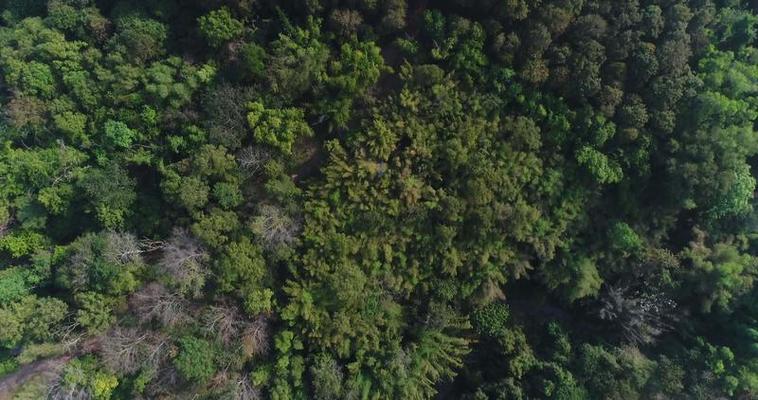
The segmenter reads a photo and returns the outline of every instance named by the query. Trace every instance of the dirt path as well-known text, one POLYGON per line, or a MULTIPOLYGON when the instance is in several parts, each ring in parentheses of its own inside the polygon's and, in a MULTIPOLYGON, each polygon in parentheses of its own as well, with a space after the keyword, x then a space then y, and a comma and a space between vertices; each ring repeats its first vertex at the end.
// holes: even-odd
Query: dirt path
POLYGON ((35 361, 22 367, 22 368, 6 377, 0 379, 0 400, 11 400, 13 395, 21 386, 32 378, 39 375, 48 374, 52 376, 58 369, 67 363, 74 356, 69 354, 57 357, 35 361))
POLYGON ((81 355, 93 352, 98 350, 100 345, 100 337, 93 337, 79 343, 74 350, 62 355, 55 357, 39 360, 23 366, 17 371, 0 379, 0 400, 11 400, 14 394, 27 382, 31 379, 38 376, 48 376, 52 378, 60 369, 72 359, 81 355))

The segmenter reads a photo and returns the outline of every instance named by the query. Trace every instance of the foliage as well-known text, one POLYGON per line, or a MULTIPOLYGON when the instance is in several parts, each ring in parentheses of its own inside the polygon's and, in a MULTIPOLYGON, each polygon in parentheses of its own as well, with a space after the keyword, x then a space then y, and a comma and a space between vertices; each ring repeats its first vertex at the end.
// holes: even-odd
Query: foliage
POLYGON ((198 18, 198 23, 201 34, 210 45, 214 47, 218 47, 225 43, 238 37, 243 33, 244 26, 242 22, 234 18, 228 8, 224 7, 211 12, 198 18))
POLYGON ((0 386, 22 398, 81 399, 173 398, 288 399, 705 399, 758 397, 757 217, 755 207, 758 101, 758 15, 747 1, 622 0, 454 1, 361 0, 357 1, 179 1, 8 0, 0 2, 0 277, 0 386), (26 381, 28 368, 44 372, 26 381))
POLYGON ((195 382, 202 383, 208 380, 214 373, 216 368, 214 358, 214 353, 211 343, 195 337, 187 336, 179 339, 178 343, 180 348, 179 353, 174 360, 174 364, 183 377, 190 382, 195 382))

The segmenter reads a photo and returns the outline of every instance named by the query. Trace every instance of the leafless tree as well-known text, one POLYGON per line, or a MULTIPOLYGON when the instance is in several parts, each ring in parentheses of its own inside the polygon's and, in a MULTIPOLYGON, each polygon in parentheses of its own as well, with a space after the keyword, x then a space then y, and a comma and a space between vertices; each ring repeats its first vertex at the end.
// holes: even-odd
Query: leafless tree
POLYGON ((147 343, 149 339, 149 334, 136 328, 127 328, 117 327, 106 334, 102 339, 101 355, 104 364, 113 372, 123 372, 127 374, 133 373, 140 369, 146 360, 147 343))
POLYGON ((140 243, 134 235, 130 233, 123 233, 110 231, 105 234, 106 242, 106 247, 104 251, 104 255, 108 261, 115 263, 124 264, 143 261, 141 255, 143 251, 140 243))
POLYGON ((261 399, 261 394, 260 390, 252 385, 252 383, 248 377, 243 375, 239 375, 232 383, 231 398, 233 400, 256 400, 261 399))
MULTIPOLYGON (((255 92, 250 88, 224 83, 207 93, 203 100, 203 104, 207 118, 203 119, 211 142, 222 145, 229 149, 238 149, 248 131, 246 115, 247 113, 246 104, 254 98, 255 92)), ((234 50, 233 46, 229 55, 234 57, 234 50)))
POLYGON ((167 393, 173 388, 177 387, 181 381, 179 372, 170 364, 156 371, 156 379, 153 379, 149 385, 147 386, 145 391, 149 398, 158 398, 167 393))
POLYGON ((670 329, 676 304, 661 293, 645 293, 638 291, 631 293, 629 288, 609 286, 601 297, 601 306, 598 314, 602 319, 618 323, 626 340, 633 344, 648 344, 654 342, 656 337, 670 329))
POLYGON ((173 280, 183 290, 193 290, 196 295, 205 279, 207 272, 204 268, 203 264, 208 258, 207 252, 197 239, 192 236, 186 229, 176 228, 173 232, 171 238, 163 245, 160 266, 173 280))
POLYGON ((237 308, 230 305, 210 306, 203 314, 203 328, 207 333, 220 339, 224 344, 228 344, 238 337, 244 321, 237 308))
POLYGON ((266 162, 270 160, 271 154, 268 150, 260 147, 256 147, 248 146, 239 151, 237 155, 237 161, 240 168, 246 175, 253 176, 261 172, 266 162))
POLYGON ((173 326, 185 320, 188 306, 187 301, 179 295, 168 291, 163 285, 154 282, 147 285, 131 296, 130 305, 139 319, 141 323, 147 323, 154 320, 159 322, 163 326, 168 327, 173 326))
POLYGON ((295 240, 300 229, 300 225, 298 221, 281 211, 278 207, 271 205, 264 205, 260 207, 258 216, 253 219, 251 226, 253 230, 260 238, 266 248, 272 249, 282 245, 287 245, 291 243, 295 240))
POLYGON ((77 348, 83 341, 86 337, 86 333, 82 332, 80 323, 73 317, 73 313, 70 313, 65 323, 59 324, 53 332, 53 337, 57 338, 57 342, 63 346, 65 352, 70 352, 77 348))
POLYGON ((266 316, 260 315, 245 325, 242 332, 242 343, 245 353, 250 356, 267 354, 270 350, 271 329, 269 320, 266 316))

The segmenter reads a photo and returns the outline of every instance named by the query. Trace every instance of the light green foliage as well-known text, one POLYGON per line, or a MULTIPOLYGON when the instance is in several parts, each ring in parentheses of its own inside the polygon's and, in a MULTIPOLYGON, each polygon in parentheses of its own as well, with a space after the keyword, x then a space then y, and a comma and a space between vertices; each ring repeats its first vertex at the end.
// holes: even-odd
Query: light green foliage
POLYGON ((212 47, 218 47, 231 40, 238 38, 243 32, 244 26, 242 22, 234 18, 228 8, 224 7, 217 10, 214 10, 209 13, 198 18, 199 29, 201 34, 212 47))
POLYGON ((173 362, 180 374, 188 381, 194 383, 202 383, 210 379, 216 371, 215 358, 215 353, 212 344, 205 340, 191 336, 184 336, 178 340, 179 352, 173 362))
POLYGON ((130 147, 137 137, 139 135, 135 131, 129 128, 125 123, 119 121, 107 120, 104 126, 104 134, 108 143, 116 147, 122 148, 126 148, 130 147))
POLYGON ((28 280, 28 276, 29 272, 20 267, 11 267, 1 270, 0 271, 0 304, 5 304, 20 299, 31 290, 28 280))
POLYGON ((89 139, 86 134, 87 124, 87 119, 86 115, 67 111, 65 112, 54 116, 53 119, 57 129, 69 137, 72 141, 86 144, 89 143, 89 139))
POLYGON ((23 341, 34 342, 42 342, 52 340, 55 325, 59 323, 66 317, 67 305, 58 299, 46 297, 42 298, 32 295, 28 295, 16 301, 0 305, 0 319, 5 322, 0 325, 0 346, 7 348, 13 348, 23 341))
POLYGON ((309 17, 308 23, 305 28, 298 27, 289 32, 280 35, 278 39, 272 43, 269 83, 273 92, 285 98, 294 99, 298 98, 313 88, 318 88, 325 78, 329 49, 321 40, 320 21, 309 17))
POLYGON ((384 64, 380 49, 374 42, 360 42, 356 44, 345 43, 341 46, 339 58, 329 64, 329 72, 326 84, 330 94, 329 98, 321 101, 321 106, 326 114, 332 116, 335 127, 344 127, 349 120, 354 99, 364 97, 368 89, 376 84, 381 73, 387 70, 384 64))
POLYGON ((213 66, 207 64, 200 68, 185 62, 178 57, 171 57, 163 61, 159 61, 152 64, 146 69, 141 79, 148 97, 155 104, 178 109, 190 101, 193 94, 201 85, 211 80, 217 71, 213 66))
POLYGON ((111 399, 114 391, 119 383, 118 378, 114 375, 103 370, 99 367, 96 359, 90 356, 74 359, 63 367, 61 374, 61 381, 53 389, 52 394, 63 393, 84 393, 94 399, 99 400, 107 400, 111 399))
POLYGON ((261 78, 265 76, 266 68, 267 54, 265 49, 257 44, 253 43, 247 43, 240 49, 242 63, 246 73, 248 74, 253 78, 261 78))
POLYGON ((69 202, 73 200, 73 181, 79 171, 83 170, 83 164, 86 158, 85 154, 70 147, 51 147, 51 148, 31 150, 6 148, 0 154, 0 174, 4 183, 0 192, 4 203, 15 203, 19 210, 18 216, 26 214, 31 216, 37 203, 29 200, 28 195, 36 196, 39 203, 52 214, 58 214, 68 207, 69 202))
POLYGON ((343 374, 340 367, 334 359, 327 355, 322 355, 317 356, 316 360, 310 368, 309 371, 312 376, 312 380, 314 388, 314 398, 318 400, 325 400, 337 398, 341 396, 343 389, 343 374))
POLYGON ((230 182, 217 182, 213 188, 213 194, 216 200, 222 208, 231 209, 241 204, 243 200, 243 197, 237 184, 230 182))
POLYGON ((483 336, 496 337, 506 332, 508 319, 510 314, 507 306, 500 303, 492 303, 474 312, 472 316, 472 322, 477 333, 483 336))
POLYGON ((569 300, 573 301, 587 297, 592 297, 596 296, 603 282, 600 276, 596 263, 592 259, 585 256, 575 256, 567 260, 562 260, 559 264, 543 270, 543 277, 548 285, 553 289, 560 289, 569 300))
POLYGON ((609 239, 613 247, 628 255, 633 255, 642 248, 643 244, 638 234, 627 224, 623 222, 617 222, 610 227, 609 234, 609 239))
POLYGON ((115 318, 112 312, 112 301, 101 294, 94 292, 77 293, 76 300, 78 307, 76 321, 91 334, 96 334, 104 332, 107 329, 115 322, 115 318))
POLYGON ((235 213, 230 211, 225 211, 217 208, 213 208, 207 213, 201 213, 196 217, 197 221, 190 227, 193 234, 210 247, 217 248, 229 240, 230 234, 240 228, 240 223, 235 213))
POLYGON ((25 364, 36 370, 54 364, 60 378, 12 376, 2 382, 19 399, 57 398, 348 399, 747 399, 758 398, 757 216, 754 209, 758 106, 758 16, 747 1, 624 0, 456 1, 361 0, 353 1, 184 1, 6 0, 0 2, 0 375, 6 376, 25 364))
POLYGON ((30 255, 39 250, 45 245, 45 237, 39 233, 28 231, 19 231, 6 235, 0 238, 0 250, 14 258, 18 258, 30 255))
POLYGON ((594 346, 586 344, 580 349, 579 370, 586 381, 586 386, 599 398, 617 398, 634 399, 641 398, 641 391, 655 368, 655 363, 648 359, 637 350, 632 348, 618 349, 613 353, 600 346, 594 346))
POLYGON ((247 293, 244 299, 244 306, 246 311, 251 315, 267 314, 272 312, 275 306, 274 293, 271 289, 256 289, 247 293))
POLYGON ((758 271, 758 260, 749 254, 743 253, 740 248, 730 243, 717 243, 709 246, 702 237, 700 240, 692 243, 690 248, 683 251, 683 257, 691 263, 693 269, 684 274, 697 282, 696 288, 697 297, 703 311, 708 312, 713 308, 723 311, 732 311, 733 304, 738 302, 741 296, 747 294, 753 287, 755 278, 758 271))
POLYGON ((43 343, 39 344, 33 344, 25 347, 21 354, 16 357, 16 361, 21 365, 29 364, 39 359, 41 359, 58 356, 65 352, 65 347, 58 343, 43 343))
POLYGON ((293 108, 281 109, 272 109, 266 108, 261 102, 253 102, 248 104, 247 122, 252 131, 254 139, 260 143, 269 145, 287 154, 291 153, 293 145, 298 138, 304 136, 312 136, 313 132, 304 119, 304 115, 302 110, 293 108))
POLYGON ((49 66, 48 65, 33 61, 22 67, 20 72, 19 83, 22 90, 27 94, 39 96, 45 98, 49 98, 53 96, 55 89, 55 79, 49 66))
POLYGON ((261 288, 264 278, 267 274, 266 264, 261 252, 260 248, 251 242, 249 238, 243 237, 239 241, 230 243, 223 247, 223 254, 219 259, 217 263, 217 269, 218 283, 221 290, 225 292, 239 291, 240 295, 244 298, 247 294, 261 288))
POLYGON ((710 211, 717 218, 728 216, 736 216, 743 215, 752 211, 752 202, 756 186, 756 179, 752 176, 750 168, 747 164, 741 164, 734 172, 729 186, 729 190, 721 195, 719 201, 710 211))
POLYGON ((603 184, 618 183, 623 177, 623 172, 620 166, 606 155, 591 147, 587 146, 579 150, 576 155, 576 159, 579 164, 585 167, 598 182, 603 184))

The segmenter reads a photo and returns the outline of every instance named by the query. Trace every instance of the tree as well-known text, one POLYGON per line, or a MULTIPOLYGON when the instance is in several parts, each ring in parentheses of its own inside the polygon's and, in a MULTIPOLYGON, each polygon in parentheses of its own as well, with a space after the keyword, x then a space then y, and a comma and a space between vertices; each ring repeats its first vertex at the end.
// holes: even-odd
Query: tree
POLYGON ((128 127, 125 123, 119 121, 107 120, 104 126, 104 134, 107 141, 110 145, 122 148, 129 148, 138 136, 137 132, 134 131, 128 127))
POLYGON ((344 36, 349 37, 352 35, 357 33, 358 28, 363 22, 363 17, 357 10, 347 9, 334 9, 330 15, 329 22, 330 27, 335 31, 344 36))
POLYGON ((602 319, 616 322, 621 327, 625 340, 634 345, 651 344, 660 335, 671 328, 673 319, 673 312, 677 304, 660 293, 629 293, 628 288, 620 288, 610 286, 601 297, 602 305, 599 314, 602 319))
POLYGON ((5 322, 0 328, 0 345, 8 349, 15 348, 19 343, 28 342, 45 342, 54 338, 56 325, 63 321, 66 316, 68 308, 66 304, 56 298, 46 297, 41 298, 34 295, 28 295, 15 302, 3 304, 0 308, 0 314, 5 322))
POLYGON ((208 255, 201 243, 186 230, 179 228, 175 228, 171 236, 161 248, 161 256, 159 265, 169 278, 172 285, 176 287, 181 293, 187 293, 197 297, 204 286, 207 273, 204 263, 208 260, 208 255))
POLYGON ((76 321, 90 334, 98 334, 103 332, 115 322, 115 318, 112 308, 112 300, 107 298, 101 294, 94 292, 85 292, 76 295, 76 300, 78 308, 77 312, 76 321))
POLYGON ((693 269, 688 275, 698 283, 691 286, 696 289, 697 296, 701 311, 709 312, 714 308, 723 312, 731 311, 740 298, 752 290, 758 266, 755 259, 749 254, 743 253, 735 244, 724 242, 710 245, 705 242, 705 237, 702 232, 695 232, 696 236, 689 248, 684 250, 682 255, 691 265, 693 269))
POLYGON ((291 244, 296 240, 300 227, 299 222, 293 218, 287 215, 279 208, 273 205, 264 204, 260 207, 258 216, 254 217, 250 225, 251 229, 260 239, 266 248, 270 249, 274 249, 280 246, 286 246, 291 244))
POLYGON ((224 292, 236 292, 244 298, 248 293, 262 288, 268 273, 265 260, 262 255, 261 250, 255 245, 246 236, 237 241, 230 243, 223 247, 223 253, 216 263, 217 279, 220 290, 224 292))
POLYGON ((63 287, 75 293, 90 291, 94 291, 101 294, 116 296, 131 292, 136 289, 138 283, 135 274, 136 270, 142 267, 141 258, 137 255, 125 257, 114 256, 122 252, 122 238, 118 235, 110 235, 106 233, 84 235, 69 245, 65 257, 57 271, 57 282, 63 287))
POLYGON ((174 364, 179 372, 187 381, 192 382, 203 383, 210 379, 216 371, 214 348, 208 341, 192 336, 186 336, 178 339, 179 353, 174 360, 174 364))
POLYGON ((316 400, 325 400, 329 399, 340 398, 343 388, 343 374, 338 364, 334 359, 327 355, 320 355, 310 368, 311 380, 313 387, 313 395, 316 400))
POLYGON ((117 327, 103 335, 101 344, 102 348, 101 354, 105 366, 115 373, 128 375, 136 372, 146 363, 149 356, 148 352, 147 343, 151 339, 148 333, 142 332, 135 328, 125 328, 117 327))
POLYGON ((116 33, 110 40, 111 46, 132 62, 143 63, 151 60, 161 55, 165 52, 165 44, 168 34, 168 29, 164 24, 156 20, 142 17, 135 14, 121 16, 115 21, 116 33))
POLYGON ((244 24, 233 17, 228 7, 222 7, 198 18, 199 29, 201 34, 211 47, 219 47, 225 43, 235 39, 242 35, 244 31, 244 24))
POLYGON ((156 321, 163 326, 167 327, 171 327, 184 321, 187 319, 188 303, 180 294, 169 292, 166 287, 158 283, 152 282, 135 292, 131 297, 129 301, 130 307, 138 317, 139 321, 144 324, 149 322, 156 321))
POLYGON ((250 88, 241 88, 225 83, 214 88, 206 94, 203 100, 204 108, 208 114, 205 124, 210 142, 221 145, 233 152, 240 148, 248 132, 246 104, 252 99, 253 93, 250 88))
POLYGON ((327 46, 321 40, 320 21, 309 18, 305 28, 299 27, 280 35, 278 39, 272 43, 270 67, 269 84, 274 93, 287 99, 296 99, 315 87, 319 87, 324 80, 329 51, 327 46))
POLYGON ((248 104, 247 122, 252 131, 255 140, 263 144, 269 145, 286 154, 291 153, 293 145, 296 139, 302 136, 312 136, 313 132, 304 119, 304 115, 302 110, 293 108, 283 109, 267 109, 261 102, 253 102, 248 104))
POLYGON ((96 168, 90 169, 79 178, 77 185, 88 198, 90 205, 89 211, 94 213, 103 227, 111 229, 122 228, 131 212, 131 207, 136 199, 135 187, 136 182, 121 165, 114 161, 110 161, 102 168, 96 168))

